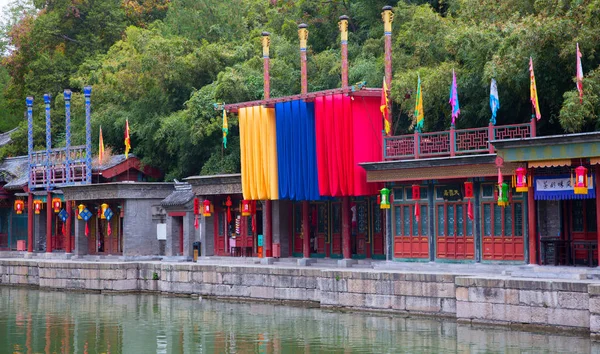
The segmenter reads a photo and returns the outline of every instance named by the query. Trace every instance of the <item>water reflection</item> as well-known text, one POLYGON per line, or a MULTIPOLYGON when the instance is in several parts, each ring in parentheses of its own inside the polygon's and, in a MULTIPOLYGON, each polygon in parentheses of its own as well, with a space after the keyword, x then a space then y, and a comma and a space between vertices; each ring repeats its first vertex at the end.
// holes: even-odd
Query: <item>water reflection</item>
POLYGON ((546 353, 590 353, 600 349, 587 338, 563 335, 476 328, 457 324, 453 321, 378 316, 359 313, 342 313, 312 309, 253 303, 245 304, 150 295, 107 295, 52 292, 14 288, 0 287, 0 352, 29 353, 303 353, 316 352, 339 353, 546 353))

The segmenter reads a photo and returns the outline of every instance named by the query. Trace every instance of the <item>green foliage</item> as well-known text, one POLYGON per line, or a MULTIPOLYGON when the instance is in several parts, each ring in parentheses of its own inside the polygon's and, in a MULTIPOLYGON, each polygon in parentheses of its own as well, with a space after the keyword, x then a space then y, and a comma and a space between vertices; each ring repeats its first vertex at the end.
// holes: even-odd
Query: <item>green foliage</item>
POLYGON ((35 95, 34 118, 36 147, 44 145, 43 92, 53 96, 53 146, 64 145, 64 118, 64 104, 61 93, 66 87, 73 90, 72 110, 73 144, 84 143, 83 85, 93 85, 93 132, 102 125, 105 143, 117 153, 123 152, 124 120, 129 119, 133 151, 147 163, 163 169, 167 180, 191 175, 240 172, 239 137, 236 114, 229 114, 228 149, 222 148, 222 112, 213 109, 213 105, 263 99, 263 65, 260 41, 262 31, 271 31, 271 98, 300 93, 300 67, 297 26, 301 21, 309 25, 308 71, 309 90, 323 90, 341 86, 341 73, 338 16, 349 15, 349 83, 364 81, 371 87, 380 87, 384 73, 384 41, 381 8, 385 5, 394 5, 393 44, 394 77, 392 87, 394 134, 412 133, 417 75, 422 78, 426 131, 447 130, 451 122, 448 95, 453 69, 457 75, 461 114, 457 122, 458 129, 486 125, 490 117, 489 86, 491 77, 497 80, 501 104, 497 124, 521 123, 530 120, 528 61, 533 58, 542 117, 538 125, 540 134, 597 130, 600 101, 600 0, 351 0, 337 1, 315 0, 172 0, 17 0, 2 23, 2 66, 0 70, 0 132, 20 124, 21 129, 13 135, 14 144, 0 149, 0 157, 26 153, 26 134, 22 111, 25 95, 35 95), (581 104, 574 83, 576 42, 581 45, 585 96, 581 104))

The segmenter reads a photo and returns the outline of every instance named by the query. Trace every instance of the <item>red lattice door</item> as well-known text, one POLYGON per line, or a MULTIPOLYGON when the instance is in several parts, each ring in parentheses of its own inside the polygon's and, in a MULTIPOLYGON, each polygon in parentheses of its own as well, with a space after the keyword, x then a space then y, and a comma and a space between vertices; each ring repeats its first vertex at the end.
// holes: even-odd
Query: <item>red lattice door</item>
POLYGON ((523 201, 514 202, 505 207, 498 206, 495 202, 482 203, 482 209, 483 253, 483 260, 524 260, 524 214, 523 201))
POLYGON ((415 204, 409 204, 394 205, 392 216, 393 220, 392 224, 394 235, 394 258, 429 258, 428 222, 428 203, 419 203, 420 211, 419 221, 415 216, 415 204))
POLYGON ((470 260, 474 260, 475 251, 474 246, 474 222, 467 217, 467 203, 463 202, 446 202, 435 204, 436 216, 436 257, 441 259, 470 260))

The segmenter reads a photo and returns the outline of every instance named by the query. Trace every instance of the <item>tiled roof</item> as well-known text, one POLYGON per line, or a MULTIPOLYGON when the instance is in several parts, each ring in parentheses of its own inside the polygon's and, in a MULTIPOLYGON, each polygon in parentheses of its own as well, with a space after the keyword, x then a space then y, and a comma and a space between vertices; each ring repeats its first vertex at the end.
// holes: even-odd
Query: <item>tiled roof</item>
POLYGON ((15 128, 7 132, 0 134, 0 147, 8 144, 12 141, 11 136, 18 128, 15 128))
POLYGON ((24 185, 28 184, 28 156, 18 156, 20 157, 5 158, 0 164, 0 180, 7 182, 4 186, 5 189, 19 189, 24 185))
POLYGON ((187 183, 177 183, 176 181, 175 188, 176 190, 173 192, 163 200, 161 201, 161 205, 166 207, 173 206, 182 206, 186 204, 191 201, 194 197, 194 193, 192 191, 191 186, 187 183))

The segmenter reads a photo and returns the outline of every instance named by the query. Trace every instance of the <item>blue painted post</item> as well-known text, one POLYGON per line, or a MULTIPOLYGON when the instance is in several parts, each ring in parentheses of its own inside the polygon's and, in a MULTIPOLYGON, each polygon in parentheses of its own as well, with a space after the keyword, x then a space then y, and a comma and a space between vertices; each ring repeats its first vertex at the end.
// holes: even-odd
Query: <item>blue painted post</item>
POLYGON ((66 133, 65 137, 66 141, 65 149, 66 159, 65 163, 66 167, 65 169, 66 177, 66 182, 67 184, 71 182, 71 155, 70 151, 71 145, 71 91, 67 89, 68 90, 64 90, 65 110, 66 121, 65 126, 66 133))
POLYGON ((33 136, 33 116, 32 112, 33 106, 33 97, 30 96, 26 98, 27 115, 28 131, 28 154, 29 170, 28 168, 30 178, 28 184, 29 190, 33 189, 32 188, 31 172, 32 170, 32 156, 34 147, 33 136))
POLYGON ((50 178, 51 172, 50 153, 52 144, 51 141, 51 123, 50 106, 51 98, 49 94, 44 94, 45 109, 46 119, 46 175, 46 189, 49 191, 51 188, 51 182, 50 178))
POLYGON ((85 86, 84 89, 85 104, 86 126, 86 183, 91 185, 92 181, 92 156, 91 133, 91 94, 92 90, 91 86, 85 86))

